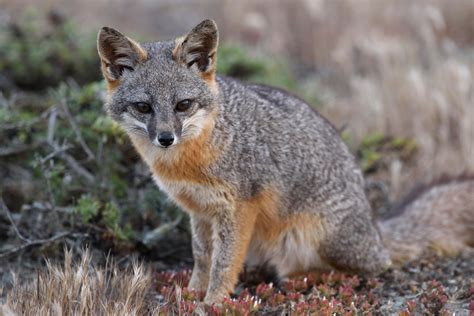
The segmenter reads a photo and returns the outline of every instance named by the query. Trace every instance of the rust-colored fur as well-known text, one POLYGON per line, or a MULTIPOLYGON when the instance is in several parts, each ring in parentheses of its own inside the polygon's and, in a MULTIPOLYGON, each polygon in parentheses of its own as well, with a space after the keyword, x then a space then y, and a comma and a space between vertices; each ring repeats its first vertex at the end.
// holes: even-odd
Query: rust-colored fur
POLYGON ((194 183, 202 183, 213 184, 219 181, 209 176, 206 168, 219 157, 219 150, 210 144, 210 135, 214 125, 212 116, 208 121, 200 135, 196 138, 179 144, 174 159, 168 159, 158 156, 153 167, 153 172, 161 178, 177 181, 178 180, 194 183))
POLYGON ((276 238, 281 232, 283 222, 279 218, 278 212, 280 195, 277 190, 272 190, 270 187, 262 190, 247 203, 258 214, 256 220, 255 234, 262 239, 270 242, 276 238))
MULTIPOLYGON (((106 81, 107 85, 107 90, 109 94, 116 90, 120 85, 120 80, 111 80, 107 79, 106 81)), ((105 66, 102 62, 102 69, 107 66, 105 66)), ((102 71, 104 71, 103 69, 102 71)))
POLYGON ((266 188, 262 190, 247 202, 249 205, 257 215, 254 234, 258 239, 270 244, 276 242, 283 232, 293 228, 308 232, 308 234, 314 235, 314 228, 321 226, 320 219, 312 215, 305 213, 292 216, 289 218, 281 218, 278 211, 280 206, 279 205, 280 194, 276 189, 270 188, 266 188))
POLYGON ((228 293, 232 292, 238 280, 238 276, 241 270, 246 257, 247 252, 254 229, 256 226, 255 224, 257 213, 253 207, 253 201, 247 201, 238 203, 236 210, 237 210, 234 224, 239 237, 228 273, 229 277, 226 286, 228 293))

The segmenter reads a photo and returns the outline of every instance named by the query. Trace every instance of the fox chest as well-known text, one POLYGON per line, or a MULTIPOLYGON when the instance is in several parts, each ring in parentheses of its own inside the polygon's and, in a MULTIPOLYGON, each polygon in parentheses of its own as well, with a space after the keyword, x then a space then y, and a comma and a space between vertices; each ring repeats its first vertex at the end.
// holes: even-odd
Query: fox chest
POLYGON ((180 180, 165 180, 155 175, 154 179, 159 188, 169 196, 179 205, 189 212, 210 212, 219 206, 225 203, 226 195, 224 191, 218 187, 213 186, 206 184, 192 183, 180 180))

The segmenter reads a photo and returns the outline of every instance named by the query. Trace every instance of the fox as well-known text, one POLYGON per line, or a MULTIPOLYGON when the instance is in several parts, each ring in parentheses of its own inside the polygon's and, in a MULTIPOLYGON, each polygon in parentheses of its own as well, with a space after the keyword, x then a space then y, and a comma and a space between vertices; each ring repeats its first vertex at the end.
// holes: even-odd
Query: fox
POLYGON ((403 205, 390 218, 380 219, 374 216, 364 190, 364 177, 353 156, 334 126, 307 103, 285 91, 268 86, 242 82, 216 74, 219 35, 216 23, 208 18, 197 25, 185 35, 171 40, 146 43, 139 43, 111 27, 102 27, 98 32, 97 45, 102 71, 107 87, 105 110, 127 133, 134 147, 149 168, 158 187, 189 215, 192 234, 193 269, 188 288, 205 292, 204 302, 208 304, 219 303, 233 292, 243 267, 271 266, 281 279, 312 270, 334 270, 371 275, 379 274, 395 264, 416 258, 431 247, 447 253, 454 253, 474 242, 474 182, 457 182, 427 190, 414 201, 403 205))

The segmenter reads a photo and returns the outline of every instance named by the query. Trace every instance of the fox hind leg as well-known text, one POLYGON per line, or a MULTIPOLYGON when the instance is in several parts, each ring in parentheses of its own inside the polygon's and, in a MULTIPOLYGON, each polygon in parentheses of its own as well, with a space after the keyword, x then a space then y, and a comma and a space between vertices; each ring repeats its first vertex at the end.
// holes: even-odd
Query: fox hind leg
POLYGON ((321 244, 320 251, 321 256, 333 267, 339 270, 367 274, 371 275, 379 273, 387 269, 391 264, 389 254, 382 242, 380 235, 368 213, 355 212, 351 212, 341 219, 335 218, 333 223, 328 224, 327 234, 321 244))

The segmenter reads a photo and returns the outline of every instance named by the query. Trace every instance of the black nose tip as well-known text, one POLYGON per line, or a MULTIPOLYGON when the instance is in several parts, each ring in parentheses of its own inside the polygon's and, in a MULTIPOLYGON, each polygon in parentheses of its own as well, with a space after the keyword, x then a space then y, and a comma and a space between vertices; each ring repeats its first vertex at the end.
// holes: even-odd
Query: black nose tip
POLYGON ((165 147, 168 147, 173 144, 174 140, 174 136, 173 133, 169 132, 163 132, 158 135, 158 141, 160 144, 161 145, 165 147))

